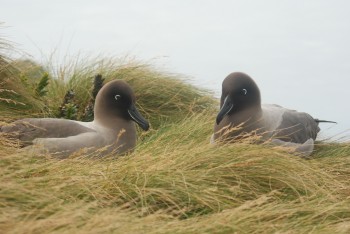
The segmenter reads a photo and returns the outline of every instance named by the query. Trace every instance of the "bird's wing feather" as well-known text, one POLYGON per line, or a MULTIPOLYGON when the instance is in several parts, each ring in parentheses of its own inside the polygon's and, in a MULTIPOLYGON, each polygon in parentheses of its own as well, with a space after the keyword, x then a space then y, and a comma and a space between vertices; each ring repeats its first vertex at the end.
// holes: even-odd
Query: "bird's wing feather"
POLYGON ((275 105, 264 105, 263 108, 264 118, 265 124, 272 133, 273 131, 273 137, 280 139, 287 142, 302 143, 306 142, 310 138, 314 140, 316 139, 317 134, 319 131, 318 123, 315 121, 313 117, 306 113, 288 109, 275 105))
POLYGON ((316 140, 317 134, 320 130, 316 121, 307 113, 288 110, 283 114, 281 122, 277 129, 276 135, 275 136, 283 140, 292 142, 297 143, 303 143, 310 139, 316 140))
POLYGON ((29 118, 27 119, 19 120, 7 125, 1 127, 1 132, 9 133, 13 137, 18 139, 26 144, 31 144, 34 139, 39 138, 63 138, 80 134, 87 132, 94 132, 95 130, 81 124, 77 121, 68 120, 64 119, 44 118, 29 118))

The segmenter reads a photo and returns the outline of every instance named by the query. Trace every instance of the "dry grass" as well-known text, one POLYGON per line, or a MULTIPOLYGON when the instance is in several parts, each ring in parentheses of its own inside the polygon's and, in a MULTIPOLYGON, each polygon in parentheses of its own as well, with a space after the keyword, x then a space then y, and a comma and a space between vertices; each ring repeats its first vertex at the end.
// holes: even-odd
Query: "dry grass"
POLYGON ((281 151, 270 148, 266 145, 252 145, 245 142, 219 147, 208 144, 211 129, 210 124, 213 119, 211 115, 197 114, 184 120, 179 124, 173 124, 154 132, 140 143, 136 151, 129 155, 117 158, 113 156, 101 159, 92 158, 81 155, 58 161, 49 157, 32 155, 10 146, 2 146, 1 169, 2 187, 0 194, 1 229, 15 233, 41 233, 62 232, 73 233, 124 232, 139 233, 145 231, 153 233, 190 233, 233 232, 260 233, 283 232, 293 233, 308 232, 333 232, 346 233, 350 231, 349 171, 348 173, 350 145, 325 146, 319 145, 313 160, 305 160, 281 151), (333 154, 322 155, 323 150, 330 150, 333 154))
MULTIPOLYGON (((64 64, 54 66, 49 62, 46 66, 35 65, 31 62, 16 61, 12 64, 21 64, 19 75, 26 75, 25 79, 27 83, 37 83, 39 79, 34 79, 29 74, 41 74, 48 72, 50 78, 46 96, 39 98, 32 94, 36 99, 40 101, 40 107, 31 112, 33 115, 38 114, 41 116, 53 117, 58 116, 60 105, 61 107, 65 94, 72 89, 75 95, 74 101, 78 108, 78 116, 82 115, 90 100, 95 75, 101 74, 106 82, 115 79, 122 79, 126 81, 133 87, 136 97, 138 107, 144 116, 149 119, 153 128, 158 128, 161 124, 178 121, 189 115, 213 108, 216 101, 213 100, 207 91, 191 86, 184 81, 189 79, 177 74, 173 74, 160 71, 147 64, 135 60, 131 58, 98 58, 81 57, 77 56, 73 60, 69 60, 64 64), (27 67, 30 63, 30 73, 26 72, 27 67)), ((19 101, 15 96, 12 100, 19 101)), ((16 90, 11 87, 11 90, 16 90)))
MULTIPOLYGON (((51 80, 46 97, 38 100, 38 107, 46 105, 46 109, 34 108, 31 114, 41 116, 54 115, 66 91, 73 88, 78 94, 80 106, 88 101, 93 76, 100 72, 107 80, 115 78, 127 80, 135 90, 141 110, 151 120, 152 130, 141 134, 136 151, 120 158, 115 155, 98 159, 92 155, 76 154, 66 160, 58 160, 46 155, 38 155, 19 149, 17 143, 0 136, 0 229, 2 233, 350 233, 350 144, 319 143, 311 160, 302 159, 280 149, 272 148, 267 144, 250 144, 250 140, 243 140, 234 144, 210 145, 209 141, 215 116, 216 101, 205 92, 188 85, 176 75, 156 71, 150 66, 131 61, 111 59, 70 62, 59 69, 51 69, 51 80)), ((1 121, 5 122, 22 117, 24 113, 18 104, 9 109, 0 109, 1 121)), ((4 88, 18 93, 18 98, 23 98, 21 82, 16 82, 14 86, 4 88)), ((12 100, 18 101, 17 96, 12 96, 12 100)), ((33 95, 30 91, 23 93, 33 95)))

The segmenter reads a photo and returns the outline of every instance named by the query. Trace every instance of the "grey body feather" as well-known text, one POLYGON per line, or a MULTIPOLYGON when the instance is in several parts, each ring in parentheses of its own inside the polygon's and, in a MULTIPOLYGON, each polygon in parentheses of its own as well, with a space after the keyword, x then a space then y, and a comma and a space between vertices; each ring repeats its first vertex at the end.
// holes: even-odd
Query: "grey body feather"
POLYGON ((288 109, 282 107, 277 105, 272 105, 266 104, 262 106, 262 119, 265 130, 269 132, 268 136, 273 136, 273 138, 279 139, 287 142, 300 143, 305 143, 309 138, 315 140, 320 129, 318 126, 318 122, 315 121, 313 117, 306 113, 288 109))
POLYGON ((99 153, 103 155, 112 152, 120 154, 132 151, 136 144, 136 130, 135 121, 143 130, 148 130, 149 124, 136 109, 135 104, 135 98, 132 89, 123 81, 119 80, 115 80, 108 83, 101 89, 97 95, 94 109, 95 117, 94 121, 90 122, 83 122, 63 119, 45 118, 31 118, 19 120, 0 128, 0 131, 4 133, 9 137, 17 139, 23 147, 28 147, 31 149, 42 149, 61 158, 67 157, 72 153, 79 150, 84 149, 91 151, 103 148, 99 153))
POLYGON ((328 121, 315 119, 310 115, 306 113, 284 108, 280 106, 271 104, 261 105, 261 101, 260 90, 252 78, 243 73, 235 72, 227 76, 222 83, 222 92, 220 104, 220 110, 217 116, 214 128, 214 133, 211 139, 211 143, 217 140, 229 141, 231 142, 246 136, 247 133, 255 133, 261 135, 263 140, 271 140, 272 143, 281 146, 290 147, 294 148, 297 153, 301 153, 307 156, 311 154, 317 134, 321 129, 317 126, 321 122, 332 122, 328 121))

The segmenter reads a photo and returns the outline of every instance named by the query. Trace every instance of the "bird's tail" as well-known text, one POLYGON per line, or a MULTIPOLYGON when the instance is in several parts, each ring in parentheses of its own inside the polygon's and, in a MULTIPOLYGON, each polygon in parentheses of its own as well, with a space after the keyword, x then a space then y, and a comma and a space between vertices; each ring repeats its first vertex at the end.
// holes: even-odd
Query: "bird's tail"
POLYGON ((333 121, 323 120, 316 119, 314 120, 318 123, 333 123, 337 124, 338 123, 333 121))

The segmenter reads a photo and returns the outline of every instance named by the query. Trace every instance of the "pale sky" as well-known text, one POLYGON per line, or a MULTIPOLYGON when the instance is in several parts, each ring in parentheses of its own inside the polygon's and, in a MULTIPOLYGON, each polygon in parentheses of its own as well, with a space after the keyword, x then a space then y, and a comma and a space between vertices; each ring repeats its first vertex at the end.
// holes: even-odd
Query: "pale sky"
POLYGON ((21 0, 0 0, 0 20, 8 27, 1 30, 1 34, 17 44, 18 48, 32 55, 34 59, 40 61, 44 55, 48 55, 57 47, 62 49, 62 54, 83 52, 89 54, 123 55, 128 54, 141 60, 150 61, 164 70, 192 77, 192 83, 213 90, 219 97, 221 90, 221 82, 230 72, 239 71, 249 74, 260 87, 263 103, 275 103, 291 109, 307 112, 316 118, 337 121, 339 125, 321 124, 321 135, 330 136, 349 130, 345 135, 350 136, 350 93, 348 89, 350 82, 350 1, 344 0, 186 0, 169 1, 163 0, 130 0, 126 1, 88 0, 21 0))

